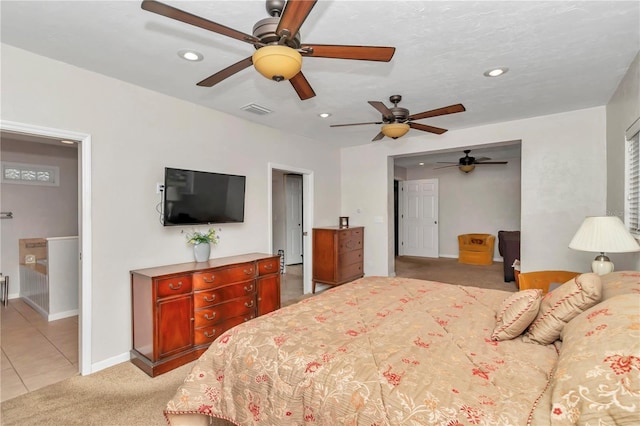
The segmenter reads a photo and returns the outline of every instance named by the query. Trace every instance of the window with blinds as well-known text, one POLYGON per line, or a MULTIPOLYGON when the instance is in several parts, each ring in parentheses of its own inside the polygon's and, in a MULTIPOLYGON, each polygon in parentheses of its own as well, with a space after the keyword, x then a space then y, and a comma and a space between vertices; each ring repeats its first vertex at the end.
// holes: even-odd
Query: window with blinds
POLYGON ((630 232, 636 237, 640 237, 640 142, 640 131, 639 120, 637 120, 629 129, 626 136, 627 142, 626 182, 626 203, 625 210, 626 224, 630 232))

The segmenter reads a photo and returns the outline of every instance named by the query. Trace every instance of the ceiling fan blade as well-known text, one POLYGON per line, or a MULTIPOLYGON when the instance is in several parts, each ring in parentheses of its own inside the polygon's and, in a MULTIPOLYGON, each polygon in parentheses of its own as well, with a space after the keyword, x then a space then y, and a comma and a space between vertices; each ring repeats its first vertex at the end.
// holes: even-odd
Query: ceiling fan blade
POLYGON ((450 164, 457 165, 460 163, 458 162, 437 162, 435 163, 442 164, 450 164))
POLYGON ((300 72, 289 80, 301 100, 305 100, 317 96, 307 80, 304 76, 302 72, 300 72))
POLYGON ((373 141, 377 141, 382 139, 386 136, 381 132, 380 132, 371 140, 373 141))
POLYGON ((505 161, 496 161, 492 162, 477 162, 473 163, 476 165, 489 164, 506 164, 509 162, 505 161))
POLYGON ((387 108, 382 102, 378 101, 369 101, 367 102, 382 114, 384 118, 390 121, 395 121, 395 117, 390 109, 387 108))
POLYGON ((252 65, 252 57, 250 56, 216 73, 197 83, 198 86, 207 87, 211 87, 216 84, 231 76, 240 71, 244 70, 252 65))
POLYGON ((454 164, 446 166, 437 167, 433 168, 433 170, 438 169, 440 169, 452 167, 456 167, 458 166, 457 162, 456 164, 454 164))
POLYGON ((255 37, 203 18, 181 10, 160 2, 153 0, 144 0, 141 5, 142 9, 201 28, 242 41, 252 44, 261 42, 255 37))
POLYGON ((410 122, 411 123, 408 123, 411 128, 436 134, 442 134, 448 131, 447 130, 447 129, 440 128, 423 124, 410 122))
POLYGON ((341 59, 363 60, 389 62, 393 56, 395 51, 395 47, 364 46, 335 45, 304 44, 301 49, 312 49, 308 52, 302 52, 302 56, 319 57, 341 59))
POLYGON ((416 120, 431 117, 449 114, 461 112, 466 111, 465 107, 461 104, 457 104, 444 107, 411 115, 407 118, 410 120, 416 120))
POLYGON ((287 1, 281 17, 275 32, 277 35, 282 36, 282 30, 289 30, 289 37, 294 37, 298 32, 301 26, 314 6, 317 0, 291 0, 287 1))
POLYGON ((361 122, 363 123, 358 123, 342 124, 338 124, 330 125, 330 127, 342 127, 347 126, 366 125, 375 124, 379 125, 383 123, 381 122, 361 122))
POLYGON ((491 160, 491 158, 485 157, 475 157, 475 162, 479 162, 491 160))

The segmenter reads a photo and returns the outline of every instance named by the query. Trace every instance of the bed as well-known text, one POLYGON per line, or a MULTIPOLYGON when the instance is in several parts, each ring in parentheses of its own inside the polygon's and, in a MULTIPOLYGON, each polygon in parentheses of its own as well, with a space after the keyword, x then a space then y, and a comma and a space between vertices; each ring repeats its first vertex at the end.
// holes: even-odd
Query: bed
POLYGON ((623 271, 602 277, 584 273, 544 296, 539 290, 527 290, 514 293, 405 278, 365 277, 235 327, 219 337, 199 359, 164 411, 170 425, 447 425, 640 424, 640 271, 623 271))

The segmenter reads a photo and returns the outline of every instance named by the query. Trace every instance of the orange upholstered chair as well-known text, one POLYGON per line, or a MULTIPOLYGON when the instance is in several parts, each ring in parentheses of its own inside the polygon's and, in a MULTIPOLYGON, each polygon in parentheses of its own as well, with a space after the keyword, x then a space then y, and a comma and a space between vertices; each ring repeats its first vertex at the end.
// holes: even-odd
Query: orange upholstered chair
POLYGON ((560 270, 545 270, 543 271, 538 271, 522 273, 519 274, 518 279, 519 290, 536 289, 542 289, 544 294, 548 292, 550 284, 554 283, 559 284, 563 284, 581 273, 577 272, 560 270))
POLYGON ((458 236, 459 250, 459 255, 458 262, 461 263, 477 265, 491 265, 493 262, 494 247, 495 241, 495 236, 490 234, 475 234, 463 234, 458 236))

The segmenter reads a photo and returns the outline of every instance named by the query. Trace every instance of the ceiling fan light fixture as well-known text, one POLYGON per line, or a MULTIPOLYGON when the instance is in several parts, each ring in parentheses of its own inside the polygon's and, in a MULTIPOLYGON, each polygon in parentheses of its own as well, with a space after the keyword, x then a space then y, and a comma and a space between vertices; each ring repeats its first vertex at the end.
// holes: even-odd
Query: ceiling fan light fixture
POLYGON ((302 63, 302 55, 297 51, 289 47, 280 45, 270 45, 259 48, 253 55, 252 59, 254 66, 258 72, 267 78, 276 81, 289 80, 301 71, 302 63))
POLYGON ((469 173, 475 169, 475 165, 471 164, 469 165, 460 165, 458 169, 465 173, 469 173))
POLYGON ((410 128, 409 124, 405 123, 390 123, 382 126, 381 131, 384 135, 393 139, 396 139, 404 135, 408 132, 410 128))

